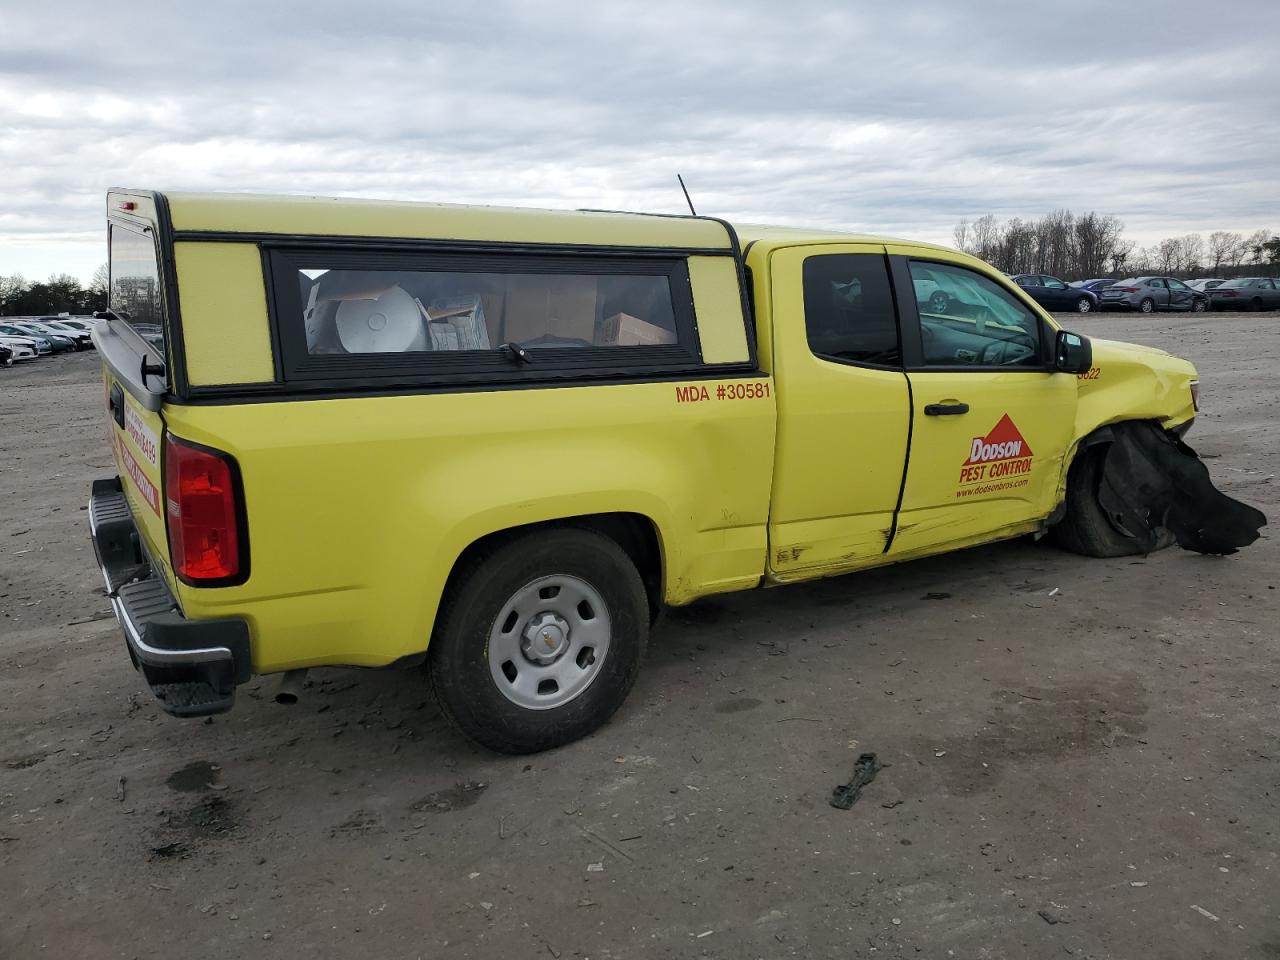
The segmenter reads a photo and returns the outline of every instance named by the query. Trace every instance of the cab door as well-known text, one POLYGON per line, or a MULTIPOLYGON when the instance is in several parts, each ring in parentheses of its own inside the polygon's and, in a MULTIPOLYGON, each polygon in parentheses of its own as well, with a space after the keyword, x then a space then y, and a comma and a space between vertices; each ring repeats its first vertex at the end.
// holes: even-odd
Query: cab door
POLYGON ((913 404, 913 422, 905 485, 890 555, 903 556, 930 553, 994 539, 1049 514, 1053 509, 1063 458, 1071 442, 1077 402, 1076 377, 1052 371, 1051 328, 1032 306, 994 276, 959 263, 893 256, 894 280, 903 312, 904 351, 913 404), (914 302, 912 291, 930 283, 947 292, 947 306, 942 312, 914 302))
POLYGON ((755 275, 772 277, 769 311, 778 414, 774 484, 771 500, 769 574, 776 581, 802 579, 853 568, 881 559, 890 537, 905 464, 911 412, 907 379, 903 369, 900 334, 884 246, 848 243, 782 247, 753 259, 755 275))

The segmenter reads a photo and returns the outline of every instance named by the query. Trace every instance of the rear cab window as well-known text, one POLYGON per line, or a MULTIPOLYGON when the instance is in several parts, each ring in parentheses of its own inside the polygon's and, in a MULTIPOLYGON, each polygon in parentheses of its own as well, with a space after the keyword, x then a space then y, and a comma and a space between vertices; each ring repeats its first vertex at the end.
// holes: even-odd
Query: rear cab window
POLYGON ((888 269, 883 254, 823 254, 806 258, 803 267, 804 310, 807 341, 812 352, 818 357, 832 361, 873 366, 900 367, 902 362, 901 345, 888 269))

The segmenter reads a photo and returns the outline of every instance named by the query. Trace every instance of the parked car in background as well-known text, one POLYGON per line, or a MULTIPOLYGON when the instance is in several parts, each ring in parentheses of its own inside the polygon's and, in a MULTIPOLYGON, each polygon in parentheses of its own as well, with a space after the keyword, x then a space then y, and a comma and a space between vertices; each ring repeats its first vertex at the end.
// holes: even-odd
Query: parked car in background
POLYGON ((0 344, 10 350, 12 357, 16 361, 37 359, 41 353, 49 354, 52 349, 46 346, 42 348, 32 339, 24 337, 13 336, 0 332, 0 344))
POLYGON ((1208 307, 1208 299, 1206 295, 1191 288, 1185 283, 1175 278, 1147 276, 1123 279, 1101 291, 1100 300, 1103 309, 1129 309, 1147 313, 1163 310, 1204 312, 1208 307))
POLYGON ((54 346, 50 339, 42 335, 31 333, 9 323, 1 323, 0 328, 0 337, 7 339, 20 339, 35 347, 39 355, 46 355, 55 352, 54 346))
POLYGON ((96 323, 101 322, 88 319, 65 317, 61 317, 56 320, 57 323, 83 332, 90 335, 96 323))
POLYGON ((47 329, 54 333, 72 338, 80 350, 93 348, 92 337, 89 330, 65 320, 44 318, 38 321, 42 329, 47 329))
POLYGON ((1223 283, 1209 292, 1209 296, 1214 309, 1219 310, 1233 309, 1258 311, 1280 309, 1280 287, 1273 278, 1238 278, 1223 283))
POLYGON ((1096 294, 1100 294, 1101 290, 1113 284, 1117 281, 1111 278, 1095 278, 1072 282, 1073 287, 1083 288, 1096 294))
POLYGON ((1026 291, 1036 302, 1050 310, 1087 313, 1097 308, 1099 302, 1097 294, 1082 287, 1073 287, 1053 276, 1033 274, 1015 274, 1011 279, 1026 291))
POLYGON ((1219 286, 1226 282, 1223 278, 1200 278, 1187 281, 1187 285, 1193 289, 1202 292, 1206 292, 1219 286))
POLYGON ((12 325, 31 334, 39 335, 49 339, 56 353, 68 349, 78 351, 84 349, 90 345, 91 339, 80 331, 61 330, 48 323, 25 319, 20 321, 11 321, 12 325))
POLYGON ((0 342, 0 366, 7 367, 12 366, 14 362, 14 352, 0 342))

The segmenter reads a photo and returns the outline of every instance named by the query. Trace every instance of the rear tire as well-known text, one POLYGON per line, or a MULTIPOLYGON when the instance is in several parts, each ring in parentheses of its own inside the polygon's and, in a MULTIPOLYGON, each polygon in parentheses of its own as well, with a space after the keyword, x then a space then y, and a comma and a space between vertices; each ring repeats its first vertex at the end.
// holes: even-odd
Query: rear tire
POLYGON ((1139 310, 1143 313, 1153 313, 1155 309, 1154 301, 1150 298, 1144 298, 1139 305, 1139 310))
POLYGON ((1250 307, 1253 312, 1262 312, 1264 308, 1261 299, 1255 298, 1251 303, 1250 307))
MULTIPOLYGON (((1144 552, 1140 543, 1124 532, 1110 520, 1099 502, 1099 492, 1103 466, 1109 444, 1101 444, 1087 449, 1078 455, 1069 472, 1065 499, 1066 511, 1062 520, 1050 530, 1050 537, 1056 545, 1067 551, 1086 556, 1105 558, 1138 555, 1144 552)), ((1158 531, 1155 550, 1162 549, 1174 543, 1174 538, 1166 529, 1158 531)))
POLYGON ((646 591, 633 561, 613 539, 587 529, 555 528, 530 531, 471 558, 450 580, 455 586, 442 605, 430 651, 428 673, 446 718, 463 734, 500 753, 525 754, 554 748, 584 737, 603 725, 622 704, 637 676, 648 640, 649 608, 646 591), (595 647, 579 647, 593 634, 595 647), (575 603, 573 595, 592 598, 575 603))

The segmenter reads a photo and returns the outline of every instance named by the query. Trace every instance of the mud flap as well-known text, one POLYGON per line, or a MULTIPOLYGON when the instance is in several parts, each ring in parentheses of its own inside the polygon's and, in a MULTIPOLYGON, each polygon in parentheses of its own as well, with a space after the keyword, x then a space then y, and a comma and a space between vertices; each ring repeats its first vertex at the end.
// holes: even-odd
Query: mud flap
POLYGON ((1094 434, 1095 442, 1111 440, 1104 462, 1099 492, 1100 507, 1142 545, 1145 553, 1155 549, 1160 527, 1170 530, 1181 547, 1201 553, 1227 555, 1254 542, 1267 521, 1264 513, 1219 491, 1212 483, 1207 468, 1190 446, 1148 421, 1127 421, 1110 426, 1094 434))

